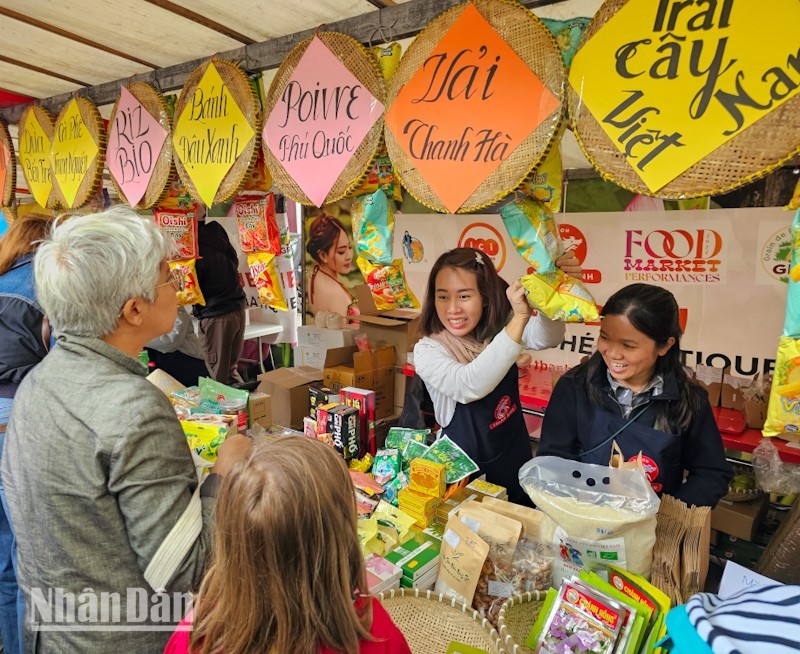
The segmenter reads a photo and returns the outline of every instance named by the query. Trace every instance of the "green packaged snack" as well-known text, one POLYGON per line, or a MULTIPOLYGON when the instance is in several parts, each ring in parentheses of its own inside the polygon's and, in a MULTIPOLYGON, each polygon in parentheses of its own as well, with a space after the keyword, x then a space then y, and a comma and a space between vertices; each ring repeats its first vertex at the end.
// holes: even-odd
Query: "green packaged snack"
POLYGON ((200 400, 209 400, 217 402, 221 400, 241 400, 248 401, 249 395, 248 391, 231 387, 206 377, 199 377, 199 396, 200 400))
POLYGON ((421 443, 425 443, 427 438, 430 433, 429 429, 420 430, 400 427, 393 427, 389 429, 385 444, 386 448, 395 448, 402 450, 407 442, 411 440, 421 443))
POLYGON ((408 440, 405 444, 402 450, 402 462, 404 471, 409 469, 411 460, 417 458, 423 458, 429 449, 429 447, 420 442, 413 440, 408 440))
POLYGON ((524 260, 530 264, 536 273, 547 273, 556 271, 555 262, 563 252, 563 246, 558 232, 558 228, 549 209, 542 203, 531 198, 525 198, 505 205, 501 210, 503 222, 517 251, 524 260))
POLYGON ((354 198, 351 209, 351 215, 353 223, 353 233, 356 244, 356 252, 358 256, 377 264, 391 265, 393 261, 392 256, 392 241, 394 222, 394 213, 392 208, 389 204, 385 193, 379 189, 372 194, 359 196, 354 198))
POLYGON ((373 475, 376 481, 383 485, 387 482, 395 477, 400 470, 400 456, 399 451, 395 448, 380 449, 376 454, 373 466, 373 475))
POLYGON ((457 482, 466 477, 478 471, 479 467, 462 449, 447 436, 442 436, 431 446, 422 458, 444 464, 446 467, 446 480, 448 484, 457 482))
POLYGON ((409 485, 409 477, 405 471, 399 471, 395 478, 390 480, 384 487, 384 492, 383 499, 396 507, 398 506, 399 496, 399 492, 409 485))

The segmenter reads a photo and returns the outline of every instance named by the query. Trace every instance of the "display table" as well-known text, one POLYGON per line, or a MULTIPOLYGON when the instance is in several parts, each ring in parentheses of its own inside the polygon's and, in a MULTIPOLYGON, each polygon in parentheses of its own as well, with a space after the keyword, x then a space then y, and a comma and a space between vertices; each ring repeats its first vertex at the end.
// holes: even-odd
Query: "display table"
MULTIPOLYGON (((529 430, 534 423, 535 416, 543 416, 551 393, 551 381, 554 374, 552 370, 544 367, 540 368, 530 367, 520 376, 519 383, 523 413, 530 417, 529 430)), ((761 430, 747 429, 737 434, 728 433, 724 429, 724 423, 728 422, 726 413, 732 410, 715 410, 715 414, 721 427, 721 432, 724 448, 739 452, 752 453, 762 438, 761 430)), ((776 438, 772 440, 776 446, 782 460, 791 463, 800 463, 800 443, 792 443, 776 438)))
MULTIPOLYGON (((245 326, 244 335, 244 340, 256 339, 258 347, 258 361, 261 373, 265 373, 262 343, 262 337, 276 335, 282 332, 282 325, 255 322, 251 322, 245 326)), ((273 369, 275 368, 271 348, 270 351, 270 357, 273 369)))

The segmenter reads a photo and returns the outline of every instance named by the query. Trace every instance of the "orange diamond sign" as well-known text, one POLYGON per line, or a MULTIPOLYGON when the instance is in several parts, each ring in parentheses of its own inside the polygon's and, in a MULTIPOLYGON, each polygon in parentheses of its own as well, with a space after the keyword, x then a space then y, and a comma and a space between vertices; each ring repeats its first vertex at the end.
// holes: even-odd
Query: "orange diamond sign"
POLYGON ((421 67, 400 91, 386 115, 386 123, 397 141, 448 210, 454 213, 490 175, 559 105, 558 101, 526 64, 480 13, 471 2, 432 51, 421 67))

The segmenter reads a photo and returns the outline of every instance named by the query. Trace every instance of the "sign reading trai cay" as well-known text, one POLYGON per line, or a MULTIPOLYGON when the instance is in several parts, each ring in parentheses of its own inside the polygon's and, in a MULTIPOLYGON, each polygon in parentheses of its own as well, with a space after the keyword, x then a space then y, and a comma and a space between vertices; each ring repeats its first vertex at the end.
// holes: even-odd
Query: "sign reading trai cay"
MULTIPOLYGON (((629 0, 585 42, 574 58, 568 79, 579 99, 574 111, 583 103, 651 192, 656 192, 706 156, 798 94, 800 87, 800 55, 798 33, 800 3, 795 0, 772 0, 768 3, 751 0, 629 0)), ((800 144, 786 143, 786 152, 800 144)), ((606 4, 620 5, 620 0, 608 0, 606 4)))

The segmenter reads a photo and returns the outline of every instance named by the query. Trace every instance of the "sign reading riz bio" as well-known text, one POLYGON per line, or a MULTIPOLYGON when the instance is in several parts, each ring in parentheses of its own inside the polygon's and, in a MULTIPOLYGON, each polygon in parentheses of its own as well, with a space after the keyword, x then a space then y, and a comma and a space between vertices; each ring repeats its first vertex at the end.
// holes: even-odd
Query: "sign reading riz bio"
POLYGON ((651 191, 656 192, 707 155, 798 93, 800 78, 797 27, 800 22, 800 4, 795 0, 772 0, 768 3, 744 0, 629 0, 579 49, 570 68, 569 81, 597 122, 651 191))

